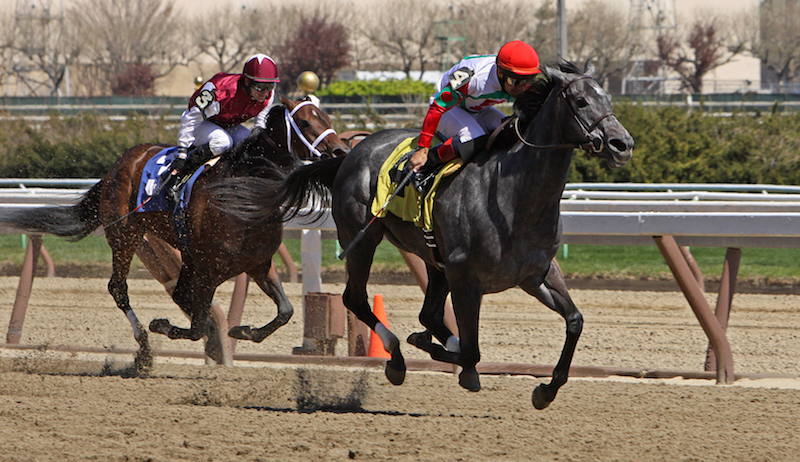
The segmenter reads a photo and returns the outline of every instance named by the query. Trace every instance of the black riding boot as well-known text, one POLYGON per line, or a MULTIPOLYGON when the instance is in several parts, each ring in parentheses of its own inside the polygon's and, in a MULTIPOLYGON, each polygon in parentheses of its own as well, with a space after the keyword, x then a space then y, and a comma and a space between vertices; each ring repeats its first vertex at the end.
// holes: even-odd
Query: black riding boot
POLYGON ((421 193, 426 191, 430 180, 442 165, 458 157, 462 158, 464 163, 468 162, 478 153, 483 151, 490 135, 482 135, 482 136, 463 142, 456 138, 451 138, 440 144, 429 149, 427 161, 418 171, 413 179, 415 186, 421 193))
POLYGON ((187 158, 185 164, 179 168, 178 172, 170 177, 169 184, 168 186, 172 188, 174 193, 178 189, 185 178, 190 175, 200 166, 215 156, 210 149, 209 144, 205 144, 200 146, 196 146, 187 153, 187 158))

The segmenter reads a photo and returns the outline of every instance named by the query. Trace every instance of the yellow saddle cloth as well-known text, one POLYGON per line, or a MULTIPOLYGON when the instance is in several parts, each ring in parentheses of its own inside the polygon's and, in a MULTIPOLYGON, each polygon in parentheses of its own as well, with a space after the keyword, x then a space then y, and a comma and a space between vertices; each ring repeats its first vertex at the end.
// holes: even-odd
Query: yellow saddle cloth
MULTIPOLYGON (((442 178, 456 172, 463 164, 462 159, 457 158, 445 165, 436 175, 429 191, 424 199, 412 184, 408 184, 401 193, 396 196, 381 213, 381 209, 398 185, 394 181, 390 173, 392 169, 405 154, 418 148, 418 137, 407 138, 399 144, 383 164, 378 176, 376 195, 371 204, 371 210, 372 214, 381 218, 385 217, 386 213, 390 212, 403 220, 412 222, 418 227, 428 230, 432 229, 432 210, 437 188, 442 178)), ((397 168, 403 170, 407 161, 403 161, 397 168)))

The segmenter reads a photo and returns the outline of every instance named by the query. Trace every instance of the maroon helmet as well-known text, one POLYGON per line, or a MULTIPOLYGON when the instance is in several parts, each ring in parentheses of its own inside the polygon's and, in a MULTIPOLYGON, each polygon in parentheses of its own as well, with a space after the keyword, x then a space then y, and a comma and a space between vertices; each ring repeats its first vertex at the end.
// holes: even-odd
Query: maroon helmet
POLYGON ((249 81, 266 83, 265 82, 275 83, 280 82, 277 65, 275 63, 271 58, 264 54, 256 54, 248 59, 244 66, 243 74, 249 81))

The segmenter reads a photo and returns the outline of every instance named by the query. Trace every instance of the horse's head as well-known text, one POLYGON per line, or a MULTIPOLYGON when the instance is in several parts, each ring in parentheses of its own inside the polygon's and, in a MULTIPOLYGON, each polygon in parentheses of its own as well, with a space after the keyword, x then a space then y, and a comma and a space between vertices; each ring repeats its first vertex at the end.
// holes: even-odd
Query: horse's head
POLYGON ((550 98, 557 97, 559 106, 557 110, 560 125, 561 143, 568 145, 573 145, 586 151, 589 155, 606 159, 608 166, 614 169, 623 166, 633 155, 634 140, 612 111, 611 97, 593 77, 595 67, 589 62, 582 73, 572 63, 564 62, 557 68, 546 67, 545 72, 554 86, 550 98))
POLYGON ((346 143, 340 138, 332 127, 330 116, 323 112, 309 97, 296 102, 281 96, 281 103, 286 107, 285 116, 287 127, 287 148, 301 159, 311 159, 325 155, 334 157, 346 154, 351 150, 346 143))

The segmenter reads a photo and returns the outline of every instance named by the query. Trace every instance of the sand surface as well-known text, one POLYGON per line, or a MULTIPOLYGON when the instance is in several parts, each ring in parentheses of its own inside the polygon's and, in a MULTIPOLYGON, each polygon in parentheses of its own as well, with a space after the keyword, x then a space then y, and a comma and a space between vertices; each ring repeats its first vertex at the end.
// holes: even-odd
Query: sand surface
MULTIPOLYGON (((571 378, 548 409, 537 412, 530 403, 531 390, 546 378, 482 375, 483 390, 474 394, 461 389, 454 374, 411 371, 402 387, 391 386, 381 369, 284 365, 237 361, 232 368, 205 365, 202 360, 158 358, 150 376, 126 379, 121 373, 134 359, 124 355, 0 349, 0 461, 97 460, 109 461, 464 460, 605 461, 648 460, 799 460, 800 358, 800 295, 735 295, 728 332, 737 374, 767 374, 786 378, 740 379, 732 385, 715 385, 713 380, 612 378, 602 379, 571 378)), ((572 296, 586 320, 573 365, 702 372, 708 343, 687 302, 679 292, 572 290, 572 296)), ((30 345, 136 348, 127 319, 115 308, 104 279, 36 278, 20 343, 30 345)), ((555 364, 564 339, 564 324, 561 318, 518 289, 484 298, 481 323, 482 361, 555 364)), ((416 316, 423 297, 417 286, 373 285, 370 293, 383 295, 391 329, 402 339, 420 329, 416 316)), ((188 323, 157 282, 144 279, 130 280, 131 301, 143 324, 162 316, 186 327, 188 323)), ((286 355, 302 343, 301 284, 285 284, 297 312, 289 324, 260 344, 239 341, 236 351, 286 355)), ((275 310, 270 300, 251 284, 243 323, 259 326, 274 318, 275 310)), ((17 277, 0 278, 0 319, 9 320, 16 292, 17 277)), ((202 343, 150 335, 155 349, 202 351, 202 343)), ((229 304, 233 283, 221 285, 216 299, 224 308, 229 304)), ((404 343, 406 358, 426 359, 426 354, 404 343)), ((323 290, 340 294, 342 285, 324 284, 323 290)), ((336 352, 347 351, 342 341, 336 352)))

